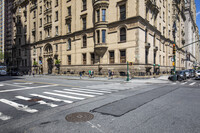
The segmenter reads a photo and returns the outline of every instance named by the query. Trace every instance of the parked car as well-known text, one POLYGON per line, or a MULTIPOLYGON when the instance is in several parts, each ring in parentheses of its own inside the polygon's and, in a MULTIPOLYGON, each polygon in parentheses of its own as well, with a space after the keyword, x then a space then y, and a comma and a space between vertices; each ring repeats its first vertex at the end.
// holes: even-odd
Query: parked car
POLYGON ((190 71, 188 70, 184 70, 185 74, 186 74, 186 78, 190 78, 191 76, 190 71))
POLYGON ((195 70, 193 69, 189 69, 190 74, 191 78, 195 77, 195 70))
POLYGON ((179 81, 188 79, 187 78, 187 76, 186 71, 177 71, 176 73, 178 82, 179 81))
POLYGON ((195 79, 200 79, 200 70, 197 70, 195 74, 195 79))
MULTIPOLYGON (((186 75, 185 71, 177 71, 175 77, 176 75, 176 79, 179 81, 186 80, 187 78, 186 79, 186 75)), ((168 78, 168 79, 173 81, 173 76, 175 75, 170 75, 168 78)))
POLYGON ((0 75, 3 76, 7 75, 7 72, 4 70, 0 70, 0 75))
POLYGON ((13 76, 23 76, 23 74, 21 72, 17 71, 11 71, 7 74, 13 76))

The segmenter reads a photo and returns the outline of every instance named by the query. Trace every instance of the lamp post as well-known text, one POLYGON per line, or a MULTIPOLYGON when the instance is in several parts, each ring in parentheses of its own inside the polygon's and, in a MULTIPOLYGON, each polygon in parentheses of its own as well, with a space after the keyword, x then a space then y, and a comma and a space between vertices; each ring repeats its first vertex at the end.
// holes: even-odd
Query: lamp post
POLYGON ((177 30, 176 27, 176 21, 174 21, 173 28, 173 36, 174 40, 173 49, 173 73, 174 77, 173 75, 173 81, 176 81, 176 36, 175 35, 177 30))

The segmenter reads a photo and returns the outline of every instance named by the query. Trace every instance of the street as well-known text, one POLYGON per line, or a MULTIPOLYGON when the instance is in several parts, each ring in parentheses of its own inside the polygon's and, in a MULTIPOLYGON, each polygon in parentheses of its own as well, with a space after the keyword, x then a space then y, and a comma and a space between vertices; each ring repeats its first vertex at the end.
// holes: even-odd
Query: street
POLYGON ((55 76, 42 76, 36 75, 35 77, 31 76, 12 77, 6 76, 0 76, 0 133, 199 133, 200 131, 200 80, 188 79, 182 82, 172 82, 167 80, 167 78, 145 79, 133 79, 129 82, 124 81, 126 79, 118 78, 109 81, 107 78, 96 78, 92 79, 88 78, 79 79, 79 77, 55 76), (90 118, 81 114, 77 117, 68 119, 70 114, 86 112, 90 114, 90 118), (90 120, 81 121, 82 117, 90 120))

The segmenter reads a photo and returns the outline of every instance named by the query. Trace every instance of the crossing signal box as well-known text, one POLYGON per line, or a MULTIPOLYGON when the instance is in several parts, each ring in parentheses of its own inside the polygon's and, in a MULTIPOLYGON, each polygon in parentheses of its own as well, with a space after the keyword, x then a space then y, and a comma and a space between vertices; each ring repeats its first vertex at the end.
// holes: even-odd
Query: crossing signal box
POLYGON ((175 56, 176 52, 176 48, 174 43, 173 45, 173 53, 175 56))
POLYGON ((129 62, 129 65, 133 65, 133 62, 129 62))

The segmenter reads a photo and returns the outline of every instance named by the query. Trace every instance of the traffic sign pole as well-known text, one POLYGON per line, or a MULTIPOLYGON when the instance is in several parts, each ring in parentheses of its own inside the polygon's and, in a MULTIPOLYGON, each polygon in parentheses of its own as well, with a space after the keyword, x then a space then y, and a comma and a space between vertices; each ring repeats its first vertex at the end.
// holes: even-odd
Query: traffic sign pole
POLYGON ((127 60, 127 81, 129 81, 129 62, 127 60))

